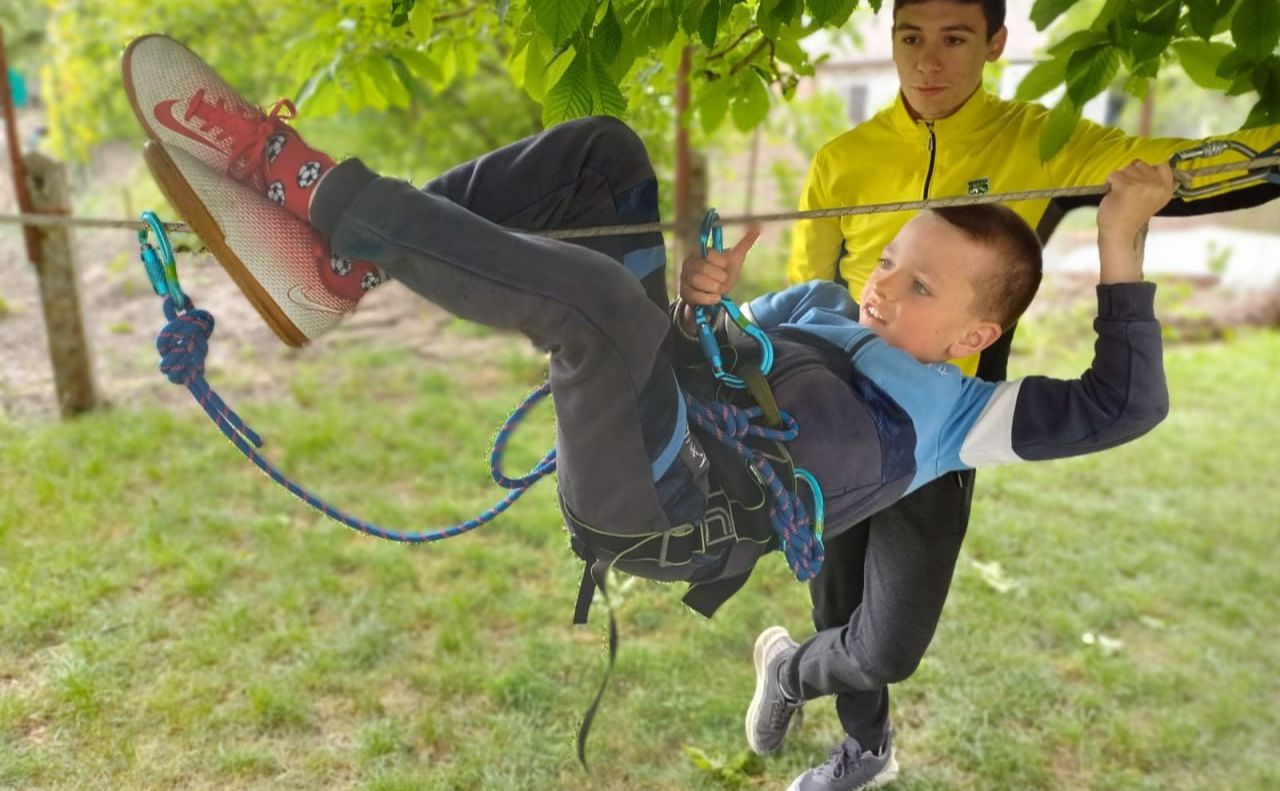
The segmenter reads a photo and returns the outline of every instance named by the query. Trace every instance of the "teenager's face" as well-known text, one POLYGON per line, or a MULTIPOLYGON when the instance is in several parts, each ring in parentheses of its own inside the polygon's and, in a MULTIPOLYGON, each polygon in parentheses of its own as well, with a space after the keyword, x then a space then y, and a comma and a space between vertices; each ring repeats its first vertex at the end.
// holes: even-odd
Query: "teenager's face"
POLYGON ((895 16, 892 51, 903 95, 913 116, 926 121, 946 118, 959 109, 981 84, 985 62, 999 59, 1008 33, 1003 27, 988 41, 985 19, 980 4, 955 2, 951 0, 930 0, 925 2, 902 7, 895 16))
POLYGON ((984 348, 1001 335, 998 323, 985 319, 975 309, 978 283, 997 265, 992 252, 935 214, 925 211, 912 218, 885 248, 880 261, 863 288, 859 300, 859 324, 872 330, 885 341, 927 364, 968 356, 984 348))

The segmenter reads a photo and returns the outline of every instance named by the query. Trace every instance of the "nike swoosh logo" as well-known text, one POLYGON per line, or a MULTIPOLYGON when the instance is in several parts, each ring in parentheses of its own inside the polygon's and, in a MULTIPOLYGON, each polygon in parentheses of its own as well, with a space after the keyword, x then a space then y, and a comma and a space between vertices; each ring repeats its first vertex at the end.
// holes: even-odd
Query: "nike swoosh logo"
POLYGON ((160 124, 171 131, 216 151, 220 153, 224 153, 218 146, 188 128, 173 115, 173 106, 177 103, 176 100, 166 100, 156 104, 153 109, 153 115, 160 124))
POLYGON ((317 302, 308 295, 305 286, 294 286, 288 291, 287 295, 290 301, 299 306, 322 312, 338 315, 343 315, 349 311, 317 302))

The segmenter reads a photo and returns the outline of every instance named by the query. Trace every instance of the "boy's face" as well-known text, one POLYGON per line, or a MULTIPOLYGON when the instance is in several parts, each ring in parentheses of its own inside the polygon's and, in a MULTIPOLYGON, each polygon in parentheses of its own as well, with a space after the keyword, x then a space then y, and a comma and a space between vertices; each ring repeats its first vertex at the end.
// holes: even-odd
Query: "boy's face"
POLYGON ((974 354, 992 343, 1002 333, 999 324, 983 317, 975 310, 977 287, 997 264, 991 250, 931 212, 922 212, 911 219, 885 248, 880 261, 863 288, 859 300, 859 324, 875 332, 882 339, 925 363, 942 362, 974 354))
POLYGON ((988 40, 985 19, 980 5, 949 0, 930 0, 900 8, 895 17, 892 52, 904 98, 914 118, 928 121, 946 118, 959 109, 981 84, 985 62, 997 60, 1002 53, 1007 35, 1003 27, 988 40))

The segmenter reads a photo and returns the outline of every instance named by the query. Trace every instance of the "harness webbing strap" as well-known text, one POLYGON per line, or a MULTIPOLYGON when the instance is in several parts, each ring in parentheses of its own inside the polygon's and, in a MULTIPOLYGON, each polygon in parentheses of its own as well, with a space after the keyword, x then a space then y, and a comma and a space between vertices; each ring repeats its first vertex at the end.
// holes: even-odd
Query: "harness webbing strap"
POLYGON ((762 372, 755 363, 741 367, 740 371, 741 377, 747 385, 747 389, 752 398, 761 409, 766 425, 775 428, 781 427, 783 423, 781 413, 771 388, 762 372))
MULTIPOLYGON (((615 666, 618 647, 618 632, 615 611, 606 584, 608 565, 599 562, 587 564, 585 578, 590 579, 593 585, 600 590, 608 613, 609 622, 608 637, 608 659, 605 672, 592 702, 586 711, 576 739, 577 756, 585 771, 589 769, 585 756, 585 745, 596 714, 609 682, 615 666)), ((587 594, 589 603, 591 594, 587 594)))

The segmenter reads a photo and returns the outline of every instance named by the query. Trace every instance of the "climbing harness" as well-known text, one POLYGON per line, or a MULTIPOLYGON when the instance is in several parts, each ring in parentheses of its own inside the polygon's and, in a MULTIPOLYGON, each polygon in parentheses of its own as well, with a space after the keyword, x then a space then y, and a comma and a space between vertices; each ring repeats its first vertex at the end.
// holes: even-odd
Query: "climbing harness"
MULTIPOLYGON (((822 537, 824 507, 821 490, 813 475, 797 467, 794 475, 807 484, 815 503, 815 517, 811 522, 800 498, 785 491, 768 461, 751 451, 739 441, 748 435, 788 442, 798 435, 799 427, 789 414, 779 411, 770 416, 771 427, 752 426, 751 420, 765 416, 764 403, 745 410, 723 403, 700 403, 686 392, 685 396, 690 417, 723 444, 729 446, 745 461, 768 488, 772 499, 771 519, 789 566, 799 581, 808 581, 820 570, 824 553, 822 537)), ((723 309, 731 320, 760 346, 759 387, 751 389, 765 397, 773 410, 777 409, 763 376, 770 372, 774 358, 772 342, 760 328, 745 318, 730 297, 722 296, 719 306, 697 306, 694 310, 699 343, 716 379, 733 389, 748 389, 747 381, 725 371, 719 347, 713 328, 717 309, 723 309)), ((718 212, 713 208, 706 213, 700 232, 701 255, 705 258, 711 249, 723 253, 723 231, 718 212)))
POLYGON ((153 212, 143 212, 144 229, 138 232, 141 259, 153 288, 163 299, 162 309, 167 322, 157 337, 157 348, 161 357, 160 369, 173 383, 185 386, 205 412, 226 437, 256 466, 272 479, 304 502, 353 530, 382 539, 408 543, 434 542, 466 532, 489 522, 506 510, 539 480, 556 469, 555 449, 550 450, 525 476, 510 478, 502 472, 502 456, 515 427, 532 408, 550 394, 550 386, 545 384, 531 392, 510 415, 495 438, 489 458, 491 478, 499 485, 511 491, 483 513, 464 522, 432 531, 404 532, 389 529, 350 516, 294 483, 258 453, 263 441, 221 398, 209 385, 204 376, 204 366, 210 337, 215 325, 212 315, 196 307, 179 283, 172 248, 163 225, 153 212), (156 246, 148 242, 148 229, 155 235, 156 246))

